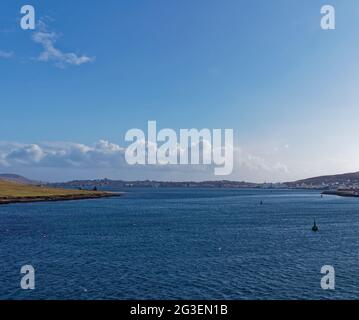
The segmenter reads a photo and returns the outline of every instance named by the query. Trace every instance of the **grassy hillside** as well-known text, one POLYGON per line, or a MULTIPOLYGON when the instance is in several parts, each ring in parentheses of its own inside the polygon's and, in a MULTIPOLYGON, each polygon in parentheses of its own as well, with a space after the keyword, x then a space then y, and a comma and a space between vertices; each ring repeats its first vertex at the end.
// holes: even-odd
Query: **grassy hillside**
POLYGON ((35 185, 40 184, 40 182, 28 179, 22 176, 15 174, 11 174, 8 173, 4 174, 0 174, 0 180, 4 180, 19 183, 26 184, 30 184, 35 185))
POLYGON ((309 178, 307 179, 299 180, 293 183, 299 184, 301 183, 310 184, 322 184, 341 183, 345 183, 350 182, 355 183, 359 183, 359 172, 353 172, 355 173, 351 173, 339 174, 322 176, 309 178))
POLYGON ((30 185, 21 184, 4 180, 0 180, 0 204, 5 204, 21 202, 29 202, 52 201, 77 200, 86 199, 92 199, 106 197, 110 197, 119 196, 121 193, 115 193, 95 191, 77 190, 72 190, 56 188, 52 188, 30 185))

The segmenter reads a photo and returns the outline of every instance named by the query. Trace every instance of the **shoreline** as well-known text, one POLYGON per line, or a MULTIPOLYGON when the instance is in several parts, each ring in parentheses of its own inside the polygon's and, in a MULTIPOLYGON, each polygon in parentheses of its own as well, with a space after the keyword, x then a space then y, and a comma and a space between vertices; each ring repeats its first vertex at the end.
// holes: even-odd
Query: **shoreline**
POLYGON ((46 202, 70 201, 96 199, 114 197, 119 197, 123 195, 122 191, 117 193, 103 192, 98 192, 100 193, 78 194, 55 195, 39 196, 24 197, 2 198, 0 196, 0 205, 12 204, 17 203, 25 203, 46 202))
POLYGON ((344 190, 342 191, 335 190, 331 191, 323 191, 322 194, 325 195, 333 195, 343 197, 359 197, 359 193, 357 191, 351 190, 344 190))

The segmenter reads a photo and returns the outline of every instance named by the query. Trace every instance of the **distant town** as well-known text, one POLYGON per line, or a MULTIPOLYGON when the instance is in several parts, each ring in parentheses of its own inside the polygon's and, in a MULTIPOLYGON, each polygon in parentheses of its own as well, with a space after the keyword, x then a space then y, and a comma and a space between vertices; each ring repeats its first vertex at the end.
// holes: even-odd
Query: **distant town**
POLYGON ((177 187, 200 188, 250 188, 273 189, 311 189, 327 191, 336 191, 345 190, 345 191, 359 194, 359 172, 334 175, 320 176, 291 182, 273 183, 256 183, 241 181, 228 181, 230 180, 194 182, 194 181, 181 182, 169 181, 155 181, 151 180, 139 181, 130 181, 105 179, 85 180, 75 180, 67 182, 51 183, 34 181, 15 174, 0 174, 0 179, 10 180, 16 182, 28 184, 47 185, 45 186, 84 189, 105 188, 130 188, 134 187, 141 188, 173 188, 177 187))
POLYGON ((292 182, 278 183, 256 183, 241 181, 227 181, 229 180, 196 182, 192 181, 183 182, 165 181, 154 181, 150 180, 140 181, 128 181, 104 179, 94 180, 76 180, 64 183, 57 183, 51 184, 51 186, 64 187, 73 187, 92 188, 96 187, 125 188, 137 187, 148 188, 184 187, 201 188, 250 188, 273 189, 281 189, 285 188, 302 189, 331 190, 359 190, 359 172, 351 173, 336 175, 321 176, 292 182))

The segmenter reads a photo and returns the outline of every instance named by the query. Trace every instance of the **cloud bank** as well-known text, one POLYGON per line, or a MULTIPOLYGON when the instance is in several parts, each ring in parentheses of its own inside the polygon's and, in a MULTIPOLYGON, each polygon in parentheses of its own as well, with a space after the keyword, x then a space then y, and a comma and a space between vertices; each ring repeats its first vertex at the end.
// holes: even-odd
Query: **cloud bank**
POLYGON ((234 172, 228 176, 213 176, 213 165, 138 165, 132 166, 128 165, 125 159, 125 148, 115 143, 105 140, 101 140, 91 145, 72 142, 48 142, 24 144, 15 142, 0 142, 0 171, 5 172, 13 172, 22 174, 31 178, 52 181, 59 181, 77 179, 91 179, 104 177, 127 180, 144 180, 148 179, 159 180, 206 180, 219 179, 256 181, 260 182, 273 180, 278 176, 285 178, 289 171, 286 165, 278 161, 254 155, 240 148, 234 148, 234 172))
POLYGON ((77 66, 91 62, 93 62, 96 58, 84 55, 78 55, 72 52, 66 53, 55 47, 55 44, 59 36, 57 33, 48 31, 46 25, 41 20, 37 28, 40 31, 35 31, 31 39, 36 43, 40 44, 43 48, 43 51, 36 60, 43 62, 53 62, 57 66, 62 68, 68 65, 72 65, 77 66))
POLYGON ((117 145, 104 140, 101 140, 92 146, 88 146, 83 144, 68 142, 61 142, 36 144, 0 143, 0 165, 7 167, 19 166, 36 167, 96 167, 100 166, 115 167, 124 162, 124 149, 117 145))

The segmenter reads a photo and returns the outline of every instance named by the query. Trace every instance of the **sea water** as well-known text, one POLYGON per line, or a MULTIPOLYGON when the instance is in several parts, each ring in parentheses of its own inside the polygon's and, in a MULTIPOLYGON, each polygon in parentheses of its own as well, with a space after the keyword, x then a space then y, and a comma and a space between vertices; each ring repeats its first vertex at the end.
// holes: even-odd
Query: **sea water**
POLYGON ((0 299, 355 299, 359 297, 359 198, 341 198, 334 196, 320 197, 320 191, 240 189, 207 189, 173 188, 149 189, 119 190, 127 192, 124 196, 117 198, 46 203, 15 204, 0 206, 0 299), (28 264, 35 268, 35 290, 23 290, 20 286, 22 266, 28 264), (323 265, 332 265, 335 270, 335 290, 322 290, 320 283, 323 276, 320 272, 323 265), (310 230, 315 218, 320 230, 316 233, 310 230))

